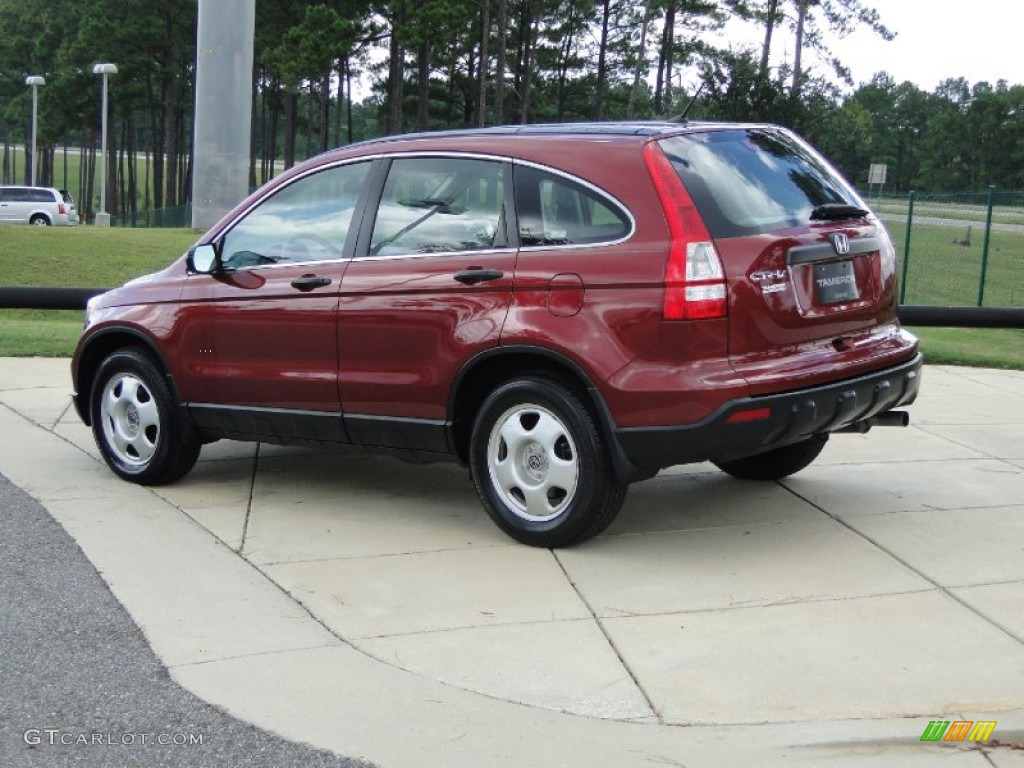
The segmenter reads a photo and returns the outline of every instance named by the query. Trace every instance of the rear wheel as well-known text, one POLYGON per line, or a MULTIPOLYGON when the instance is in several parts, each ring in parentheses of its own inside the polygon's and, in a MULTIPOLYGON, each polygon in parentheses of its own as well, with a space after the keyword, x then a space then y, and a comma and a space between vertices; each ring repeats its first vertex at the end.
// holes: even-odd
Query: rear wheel
POLYGON ((91 393, 91 419, 94 438, 106 462, 115 473, 124 479, 141 484, 156 485, 172 482, 186 474, 196 462, 202 445, 195 436, 183 429, 175 414, 173 398, 161 372, 146 355, 135 349, 123 349, 110 354, 99 367, 91 393))
POLYGON ((496 524, 511 537, 531 546, 552 547, 568 546, 598 535, 614 520, 623 502, 627 486, 616 479, 600 431, 585 405, 572 391, 551 379, 531 376, 509 381, 492 393, 481 406, 471 435, 470 464, 474 484, 487 511, 496 524))
POLYGON ((41 214, 37 214, 32 216, 30 220, 30 224, 37 226, 49 226, 51 222, 45 215, 41 214))
POLYGON ((821 452, 828 440, 828 434, 812 436, 810 439, 741 459, 715 463, 720 469, 737 478, 742 479, 765 481, 777 480, 803 470, 813 462, 821 452))

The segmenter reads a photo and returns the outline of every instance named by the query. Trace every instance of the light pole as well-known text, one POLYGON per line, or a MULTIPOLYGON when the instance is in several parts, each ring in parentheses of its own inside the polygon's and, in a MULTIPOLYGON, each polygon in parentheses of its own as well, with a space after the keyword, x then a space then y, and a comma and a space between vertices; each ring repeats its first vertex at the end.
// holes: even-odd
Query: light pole
POLYGON ((25 84, 32 87, 32 123, 31 154, 29 155, 30 175, 29 186, 35 186, 36 175, 36 163, 37 123, 37 114, 38 106, 37 95, 38 87, 45 85, 45 79, 41 76, 28 76, 25 80, 25 84))
POLYGON ((106 176, 106 170, 108 159, 107 126, 108 100, 108 75, 118 73, 117 65, 111 63, 98 63, 93 66, 93 73, 102 75, 102 101, 101 124, 101 142, 103 159, 101 165, 100 209, 95 218, 95 226, 110 227, 110 217, 105 210, 106 176))

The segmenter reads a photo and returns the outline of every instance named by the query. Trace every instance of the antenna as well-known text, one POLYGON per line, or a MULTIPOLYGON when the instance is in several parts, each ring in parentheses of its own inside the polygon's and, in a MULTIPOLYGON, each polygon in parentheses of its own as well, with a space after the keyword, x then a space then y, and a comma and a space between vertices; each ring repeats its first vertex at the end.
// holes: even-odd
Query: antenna
POLYGON ((705 82, 701 82, 697 90, 688 104, 682 113, 670 119, 669 122, 686 123, 688 114, 703 90, 705 82))

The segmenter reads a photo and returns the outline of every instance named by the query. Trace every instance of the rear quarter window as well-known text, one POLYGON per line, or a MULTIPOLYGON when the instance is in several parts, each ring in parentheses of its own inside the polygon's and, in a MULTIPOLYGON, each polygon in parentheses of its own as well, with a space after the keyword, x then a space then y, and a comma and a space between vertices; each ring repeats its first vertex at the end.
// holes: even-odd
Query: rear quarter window
POLYGON ((610 198, 583 184, 563 176, 531 166, 515 166, 516 205, 520 243, 522 247, 606 243, 621 240, 629 235, 632 227, 629 215, 610 198))
POLYGON ((751 128, 690 133, 661 140, 659 145, 686 186, 712 237, 721 238, 754 235, 783 228, 807 225, 812 209, 822 204, 835 203, 860 204, 854 192, 830 165, 812 150, 785 131, 768 128, 751 128))

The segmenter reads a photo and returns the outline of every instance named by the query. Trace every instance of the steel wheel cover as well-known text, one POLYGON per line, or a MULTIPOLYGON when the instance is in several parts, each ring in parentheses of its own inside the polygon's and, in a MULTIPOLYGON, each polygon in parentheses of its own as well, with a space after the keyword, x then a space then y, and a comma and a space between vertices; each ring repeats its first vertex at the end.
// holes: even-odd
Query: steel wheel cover
POLYGON ((577 450, 569 430, 559 417, 547 409, 537 405, 521 404, 506 410, 495 422, 490 434, 487 449, 488 468, 494 489, 502 501, 513 513, 529 522, 544 522, 554 519, 564 512, 574 498, 580 471, 577 450))
POLYGON ((100 411, 103 432, 110 451, 122 464, 134 467, 143 467, 151 460, 157 449, 161 434, 160 414, 154 396, 143 380, 130 373, 118 373, 107 381, 101 394, 100 411))

